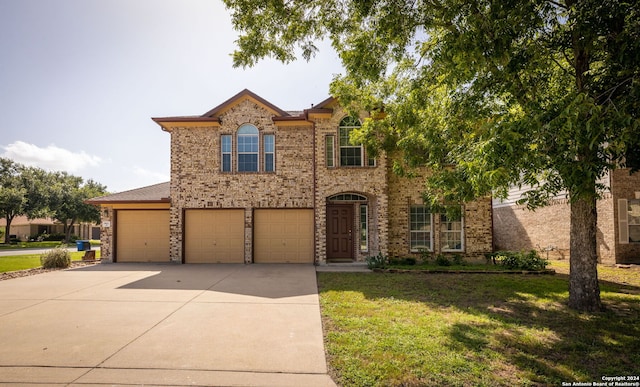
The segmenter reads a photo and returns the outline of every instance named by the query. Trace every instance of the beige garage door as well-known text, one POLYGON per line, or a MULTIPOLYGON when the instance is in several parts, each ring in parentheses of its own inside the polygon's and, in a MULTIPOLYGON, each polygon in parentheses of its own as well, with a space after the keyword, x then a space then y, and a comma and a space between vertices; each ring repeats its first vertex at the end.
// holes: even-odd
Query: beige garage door
POLYGON ((116 237, 116 256, 115 258, 117 262, 168 262, 170 253, 169 244, 169 210, 118 210, 117 214, 116 237))
POLYGON ((313 226, 313 209, 260 209, 254 211, 254 262, 259 263, 314 263, 313 244, 314 237, 313 226))
POLYGON ((205 210, 194 209, 185 211, 185 263, 244 263, 244 210, 205 210))

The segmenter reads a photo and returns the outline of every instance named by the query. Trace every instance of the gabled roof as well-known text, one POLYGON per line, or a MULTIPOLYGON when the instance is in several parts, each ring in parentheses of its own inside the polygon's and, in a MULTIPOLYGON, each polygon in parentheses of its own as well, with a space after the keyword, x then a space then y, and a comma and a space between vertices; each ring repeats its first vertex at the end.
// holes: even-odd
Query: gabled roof
POLYGON ((157 184, 108 195, 87 200, 85 202, 89 204, 103 204, 126 203, 136 202, 137 203, 166 203, 170 202, 170 183, 167 182, 157 184))
POLYGON ((235 105, 244 99, 252 99, 264 106, 267 110, 271 110, 275 115, 281 117, 285 116, 289 116, 289 113, 279 108, 256 94, 247 89, 243 90, 219 105, 202 115, 202 117, 216 117, 220 115, 227 110, 232 106, 235 105))
POLYGON ((198 123, 209 123, 214 126, 218 126, 222 115, 231 108, 244 100, 249 100, 263 107, 273 115, 273 121, 283 123, 304 121, 308 122, 309 114, 331 114, 334 106, 337 102, 333 97, 329 97, 318 104, 302 111, 285 111, 247 89, 244 89, 221 104, 217 106, 200 116, 157 117, 151 119, 157 123, 166 131, 171 131, 172 124, 189 125, 201 125, 198 123))

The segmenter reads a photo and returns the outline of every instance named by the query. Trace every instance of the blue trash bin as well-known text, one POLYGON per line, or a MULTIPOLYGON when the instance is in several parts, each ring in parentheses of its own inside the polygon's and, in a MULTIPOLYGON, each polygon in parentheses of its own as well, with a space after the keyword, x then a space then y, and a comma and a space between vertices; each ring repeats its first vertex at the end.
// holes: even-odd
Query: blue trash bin
POLYGON ((76 241, 77 251, 86 251, 91 250, 91 248, 90 241, 86 240, 78 240, 76 241))

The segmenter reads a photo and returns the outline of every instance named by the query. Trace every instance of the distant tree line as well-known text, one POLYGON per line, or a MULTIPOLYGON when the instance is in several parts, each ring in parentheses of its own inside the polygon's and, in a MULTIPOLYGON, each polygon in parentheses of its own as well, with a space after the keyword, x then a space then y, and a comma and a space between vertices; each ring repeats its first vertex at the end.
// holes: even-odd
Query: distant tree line
POLYGON ((4 238, 5 243, 10 243, 10 229, 12 221, 18 216, 26 216, 30 219, 45 217, 49 217, 62 223, 64 227, 65 241, 69 241, 72 227, 79 222, 100 222, 99 208, 83 202, 87 199, 107 194, 106 187, 90 179, 86 182, 80 177, 71 175, 66 172, 49 172, 37 167, 28 167, 5 158, 0 158, 0 217, 6 219, 6 226, 4 238))

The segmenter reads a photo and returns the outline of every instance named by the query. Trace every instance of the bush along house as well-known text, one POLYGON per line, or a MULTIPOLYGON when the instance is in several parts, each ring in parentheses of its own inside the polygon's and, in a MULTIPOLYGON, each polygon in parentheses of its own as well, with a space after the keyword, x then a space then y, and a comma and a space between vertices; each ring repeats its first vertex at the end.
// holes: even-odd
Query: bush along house
POLYGON ((456 254, 469 259, 484 259, 484 254, 492 251, 492 210, 490 197, 464 204, 461 218, 450 219, 444 214, 433 213, 421 202, 422 179, 397 177, 393 172, 387 156, 369 157, 364 147, 349 142, 349 132, 361 125, 362 117, 352 117, 343 111, 333 97, 303 111, 284 111, 248 90, 244 90, 201 116, 152 118, 171 138, 171 178, 169 182, 93 199, 88 202, 102 206, 102 259, 109 262, 247 263, 315 263, 366 261, 366 257, 379 254, 395 257, 419 256, 421 251, 450 255, 456 254))

